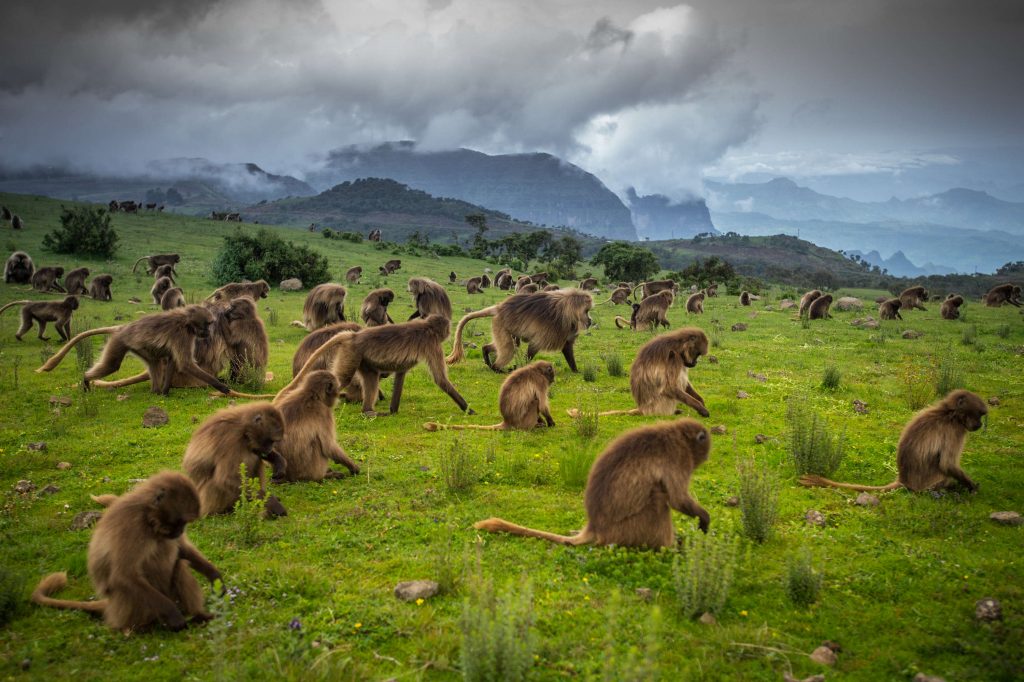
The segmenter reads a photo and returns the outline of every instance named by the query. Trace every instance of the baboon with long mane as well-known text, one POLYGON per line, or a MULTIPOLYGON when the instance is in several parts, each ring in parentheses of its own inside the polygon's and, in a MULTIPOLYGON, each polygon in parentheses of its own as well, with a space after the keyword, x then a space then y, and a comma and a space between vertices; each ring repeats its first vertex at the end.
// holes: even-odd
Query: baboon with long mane
POLYGON ((429 431, 453 429, 458 430, 530 430, 539 426, 553 427, 555 424, 551 415, 548 395, 550 387, 555 381, 554 365, 546 361, 536 361, 510 373, 503 383, 499 393, 499 410, 503 418, 501 423, 489 426, 475 425, 443 424, 435 422, 424 423, 424 428, 429 431))
POLYGON ((25 251, 14 251, 9 257, 5 263, 4 276, 4 282, 9 283, 26 284, 30 283, 35 272, 35 266, 30 256, 25 251))
POLYGON ((305 300, 303 307, 303 323, 308 331, 314 331, 328 324, 345 321, 344 308, 347 291, 342 285, 325 283, 316 286, 310 291, 305 300))

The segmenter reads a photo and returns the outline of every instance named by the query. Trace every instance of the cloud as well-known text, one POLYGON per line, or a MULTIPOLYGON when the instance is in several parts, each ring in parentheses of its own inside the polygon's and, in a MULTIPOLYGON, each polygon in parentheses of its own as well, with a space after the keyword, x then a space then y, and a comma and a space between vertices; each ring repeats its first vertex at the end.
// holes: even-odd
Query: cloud
POLYGON ((960 160, 955 155, 932 152, 894 151, 844 153, 815 150, 811 151, 792 151, 773 153, 754 153, 734 152, 726 154, 716 163, 710 164, 704 169, 704 176, 712 178, 724 178, 735 181, 751 176, 783 176, 793 178, 883 174, 898 175, 906 171, 933 166, 951 166, 959 164, 960 160))

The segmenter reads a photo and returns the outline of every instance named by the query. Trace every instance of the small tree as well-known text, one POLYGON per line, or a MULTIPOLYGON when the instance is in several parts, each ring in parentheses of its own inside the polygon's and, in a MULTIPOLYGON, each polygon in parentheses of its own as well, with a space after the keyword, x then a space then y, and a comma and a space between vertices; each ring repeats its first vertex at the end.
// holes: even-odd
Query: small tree
POLYGON ((470 255, 474 258, 481 259, 486 258, 488 252, 490 248, 490 244, 484 235, 489 229, 486 223, 486 216, 481 213, 465 215, 465 220, 468 224, 475 228, 476 232, 472 239, 472 246, 470 250, 470 255))
POLYGON ((110 216, 106 208, 80 207, 72 209, 64 209, 60 217, 61 227, 45 235, 42 242, 42 248, 59 253, 85 255, 108 258, 116 254, 119 237, 111 225, 110 216))
POLYGON ((610 280, 627 281, 643 281, 654 275, 660 270, 660 266, 655 256, 649 249, 631 244, 622 240, 605 244, 591 260, 594 265, 603 265, 606 278, 610 280))
POLYGON ((299 278, 307 288, 330 280, 329 262, 325 256, 309 248, 286 241, 269 230, 261 229, 254 235, 248 234, 241 228, 237 228, 232 234, 224 238, 224 244, 214 260, 213 271, 215 282, 220 285, 235 281, 263 279, 271 283, 290 278, 299 278))

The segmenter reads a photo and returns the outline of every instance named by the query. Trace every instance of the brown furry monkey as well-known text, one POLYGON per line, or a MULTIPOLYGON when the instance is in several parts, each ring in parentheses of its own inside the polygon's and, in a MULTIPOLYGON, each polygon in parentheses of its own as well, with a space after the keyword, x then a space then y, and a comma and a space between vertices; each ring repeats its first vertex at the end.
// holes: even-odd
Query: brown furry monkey
POLYGON ((612 293, 609 299, 608 299, 596 305, 603 305, 610 302, 613 305, 618 305, 627 303, 631 290, 627 287, 617 287, 612 293))
POLYGON ((706 296, 706 292, 698 292, 689 296, 686 302, 686 310, 688 314, 704 314, 704 301, 706 296))
POLYGON ((929 299, 929 295, 924 286, 915 286, 903 290, 899 296, 901 301, 903 310, 909 310, 914 309, 927 310, 921 303, 929 299))
POLYGON ((170 278, 165 276, 156 280, 150 291, 154 303, 158 305, 162 305, 162 299, 165 293, 175 287, 174 284, 170 278))
POLYGON ((95 300, 104 301, 112 301, 112 296, 111 287, 113 279, 112 275, 108 274, 99 274, 92 278, 89 289, 89 296, 95 300))
POLYGON ((808 313, 810 307, 813 302, 822 296, 822 291, 815 289, 807 292, 800 299, 798 311, 801 318, 805 317, 808 313))
POLYGON ((64 273, 64 268, 60 266, 54 267, 43 267, 36 270, 29 280, 34 290, 44 293, 51 291, 57 291, 61 293, 67 293, 59 281, 62 277, 64 273))
POLYGON ((593 277, 589 277, 582 280, 579 284, 578 288, 583 290, 590 291, 596 289, 598 284, 598 280, 593 277))
POLYGON ((810 320, 823 319, 829 319, 832 317, 829 312, 829 308, 833 301, 833 296, 830 294, 826 294, 814 300, 808 309, 808 317, 810 320))
POLYGON ((187 304, 181 287, 171 287, 164 292, 160 299, 160 308, 165 311, 186 306, 187 304))
POLYGON ((495 287, 500 290, 507 291, 516 283, 511 274, 508 270, 502 270, 495 276, 495 287))
POLYGON ((62 301, 15 301, 7 304, 0 308, 0 313, 13 306, 21 305, 21 325, 15 336, 17 340, 21 341, 24 334, 30 330, 34 323, 38 323, 39 327, 38 338, 45 341, 50 340, 44 334, 47 323, 53 322, 62 340, 67 341, 70 337, 70 328, 72 313, 79 308, 79 302, 76 296, 68 296, 62 301))
POLYGON ((878 311, 880 319, 885 320, 890 320, 903 319, 900 313, 903 304, 899 298, 884 299, 879 305, 878 311))
POLYGON ((742 306, 751 306, 751 295, 748 291, 744 291, 740 293, 739 301, 742 306))
POLYGON ((314 331, 326 325, 345 321, 344 308, 347 291, 342 285, 325 283, 316 286, 310 291, 305 300, 303 307, 303 323, 308 331, 314 331))
MULTIPOLYGON (((532 294, 542 290, 539 284, 531 283, 517 288, 516 293, 519 294, 532 294)), ((557 285, 551 285, 549 286, 555 286, 556 291, 558 289, 557 285)))
POLYGON ((99 599, 95 601, 75 601, 55 599, 50 596, 67 585, 66 573, 54 573, 42 578, 32 595, 32 602, 53 608, 82 610, 102 616, 107 626, 115 630, 130 631, 144 629, 159 622, 171 630, 181 630, 187 626, 187 617, 194 623, 202 623, 214 617, 203 608, 204 592, 189 569, 199 572, 213 584, 221 579, 221 574, 205 556, 189 542, 184 533, 185 527, 200 516, 200 502, 196 488, 188 478, 177 472, 165 471, 154 475, 121 497, 107 496, 98 501, 108 505, 93 531, 88 550, 88 572, 99 599))
POLYGON ((624 318, 616 316, 615 321, 616 327, 621 329, 627 326, 635 331, 640 329, 653 330, 660 326, 668 327, 667 310, 672 305, 674 298, 672 292, 668 290, 662 290, 643 299, 640 304, 634 304, 631 318, 627 324, 624 318))
POLYGON ((897 450, 898 480, 884 486, 869 486, 836 482, 814 475, 804 475, 798 480, 802 485, 836 487, 864 491, 875 490, 886 491, 904 487, 914 492, 946 487, 959 483, 973 493, 978 487, 961 468, 961 457, 968 432, 978 431, 988 410, 984 401, 974 393, 964 390, 954 390, 939 402, 917 413, 901 433, 897 450))
POLYGON ((481 281, 483 280, 479 276, 473 277, 466 281, 466 286, 467 294, 483 294, 481 281))
POLYGON ((388 306, 395 300, 395 293, 391 289, 382 288, 370 291, 363 300, 360 311, 360 316, 364 323, 368 327, 378 326, 386 324, 395 324, 389 313, 388 306))
POLYGON ((358 284, 361 278, 362 270, 363 270, 361 266, 355 266, 348 269, 345 276, 346 281, 351 284, 358 284))
POLYGON ((578 372, 573 350, 576 338, 593 324, 589 314, 594 301, 588 293, 575 288, 556 291, 514 295, 497 304, 464 316, 458 324, 452 352, 446 359, 449 365, 465 358, 462 340, 463 329, 470 320, 493 316, 491 327, 493 341, 483 347, 483 360, 492 370, 500 371, 511 362, 520 341, 527 341, 527 361, 531 361, 538 352, 561 350, 571 371, 578 372), (491 353, 497 353, 492 362, 491 353))
MULTIPOLYGON (((357 323, 344 322, 329 325, 307 335, 300 344, 293 358, 292 368, 293 378, 297 376, 313 353, 331 338, 344 331, 357 332, 362 329, 357 323)), ((362 387, 358 372, 348 386, 342 392, 342 396, 346 402, 353 403, 362 402, 362 387)), ((316 362, 308 370, 330 370, 334 363, 335 352, 329 352, 319 356, 316 362)), ((384 400, 384 394, 379 391, 378 400, 384 400)))
POLYGON ((380 274, 384 275, 388 275, 392 274, 396 271, 401 268, 401 260, 397 259, 388 260, 384 265, 379 268, 380 274))
MULTIPOLYGON (((515 283, 515 293, 521 293, 524 288, 534 284, 530 276, 524 275, 518 278, 515 283)), ((536 288, 539 290, 539 287, 536 288)))
POLYGON ((633 288, 633 297, 636 298, 636 290, 642 288, 642 295, 640 298, 641 301, 646 298, 662 291, 669 291, 675 296, 678 292, 678 283, 670 279, 664 280, 656 280, 642 283, 633 288))
POLYGON ((9 257, 5 263, 4 276, 4 282, 9 283, 26 284, 30 283, 35 272, 35 266, 30 256, 25 251, 14 251, 9 257))
POLYGON ((450 429, 465 430, 531 430, 538 426, 553 427, 555 424, 551 415, 548 395, 550 387, 555 381, 554 365, 546 361, 536 361, 510 373, 503 383, 499 395, 499 410, 503 418, 501 423, 489 426, 473 425, 442 424, 435 422, 424 423, 424 428, 429 431, 450 429))
POLYGON ((433 314, 440 314, 450 321, 452 317, 452 305, 449 297, 443 286, 425 278, 415 277, 409 279, 407 289, 413 297, 416 310, 408 319, 424 318, 433 314))
POLYGON ((84 295, 88 294, 88 289, 84 284, 90 273, 90 269, 83 267, 73 269, 66 274, 64 278, 64 287, 69 295, 84 295))
POLYGON ((157 266, 153 274, 154 280, 158 280, 162 277, 167 277, 171 279, 172 283, 176 284, 174 266, 167 264, 157 266))
POLYGON ((486 273, 481 276, 481 281, 480 285, 482 289, 485 288, 489 288, 491 285, 491 279, 486 273))
POLYGON ((706 297, 717 297, 718 293, 717 292, 718 288, 718 284, 711 284, 705 289, 706 297))
POLYGON ((452 270, 449 274, 449 283, 455 283, 457 280, 457 274, 453 271, 452 270))
POLYGON ((162 265, 171 265, 173 267, 180 262, 180 256, 177 254, 155 254, 142 257, 135 262, 132 269, 132 273, 136 272, 138 264, 145 260, 147 261, 147 274, 154 275, 156 269, 162 265))
POLYGON ((211 293, 206 300, 210 301, 229 300, 241 297, 248 297, 254 300, 267 297, 270 291, 270 285, 263 279, 253 282, 230 283, 223 286, 211 293))
POLYGON ((359 474, 359 468, 337 444, 335 423, 333 409, 339 397, 339 383, 331 372, 322 370, 308 371, 294 390, 279 395, 274 402, 284 419, 285 434, 277 448, 288 464, 283 480, 292 481, 318 481, 328 478, 342 478, 342 473, 329 469, 329 463, 333 461, 345 466, 352 475, 359 474))
POLYGON ((12 229, 17 231, 24 229, 24 222, 21 217, 15 214, 11 219, 11 225, 12 229))
POLYGON ((592 466, 585 491, 586 525, 578 535, 565 536, 519 526, 496 517, 474 523, 476 529, 539 538, 566 545, 587 544, 655 548, 674 546, 676 535, 671 513, 673 509, 699 520, 699 528, 706 533, 710 524, 710 515, 688 491, 695 469, 709 458, 710 436, 706 428, 694 420, 683 418, 640 427, 626 432, 610 443, 592 466))
POLYGON ((1006 283, 993 287, 984 297, 985 305, 989 307, 999 307, 1004 303, 1008 303, 1017 307, 1022 307, 1021 299, 1022 291, 1021 286, 1010 283, 1006 283))
POLYGON ((269 340, 264 323, 259 316, 255 300, 245 296, 233 299, 227 304, 221 303, 222 313, 219 320, 219 326, 225 342, 230 369, 230 377, 232 381, 241 381, 245 371, 252 371, 262 375, 269 361, 269 340))
POLYGON ((943 301, 940 312, 942 318, 948 320, 954 320, 959 318, 960 314, 960 306, 964 303, 964 298, 959 295, 951 295, 943 301))

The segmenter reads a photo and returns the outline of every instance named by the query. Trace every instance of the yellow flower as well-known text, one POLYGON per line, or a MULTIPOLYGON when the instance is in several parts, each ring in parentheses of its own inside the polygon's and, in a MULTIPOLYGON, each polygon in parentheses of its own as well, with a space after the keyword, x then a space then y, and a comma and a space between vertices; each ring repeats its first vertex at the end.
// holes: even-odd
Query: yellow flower
POLYGON ((422 605, 424 603, 424 599, 420 598, 417 598, 416 600, 416 604, 418 605, 422 605))
POLYGON ((741 610, 740 613, 741 617, 746 617, 748 616, 748 612, 745 610, 741 610))
POLYGON ((357 629, 362 627, 362 623, 360 622, 358 622, 354 624, 354 627, 357 628, 357 629))
POLYGON ((586 576, 585 576, 582 578, 583 582, 588 583, 589 581, 588 577, 586 576))

